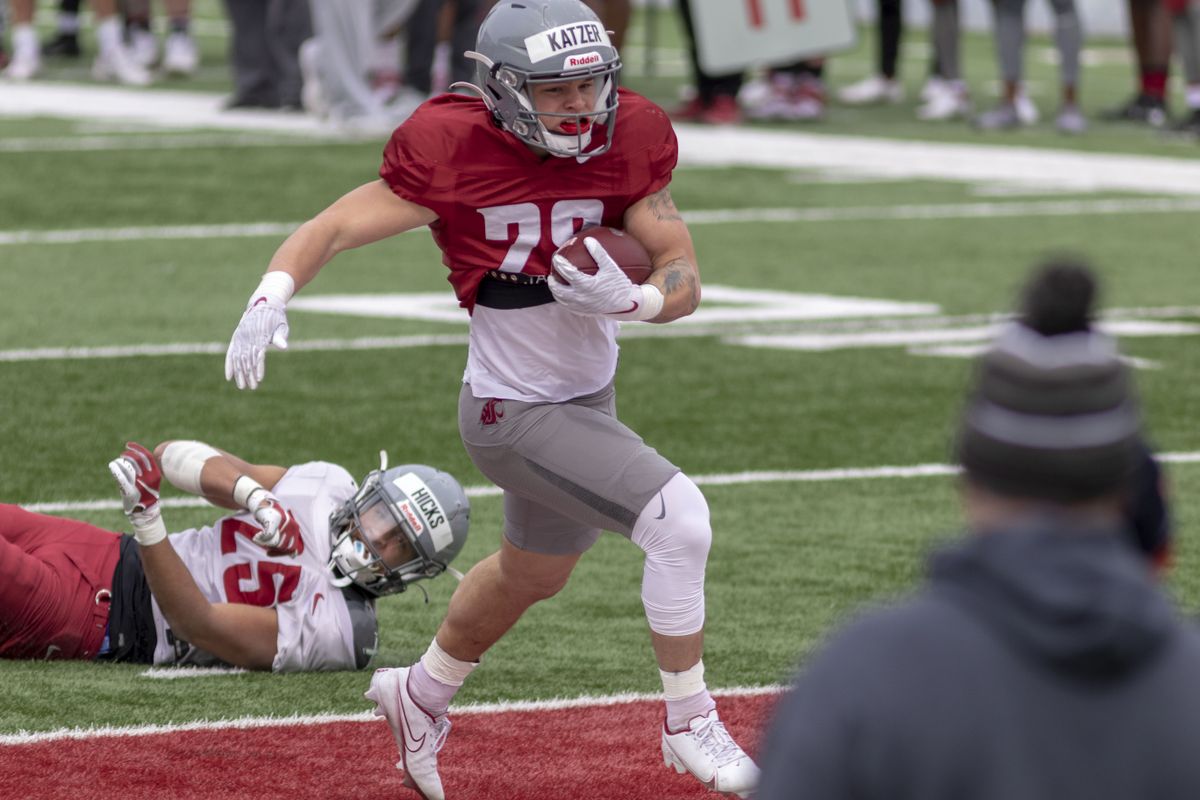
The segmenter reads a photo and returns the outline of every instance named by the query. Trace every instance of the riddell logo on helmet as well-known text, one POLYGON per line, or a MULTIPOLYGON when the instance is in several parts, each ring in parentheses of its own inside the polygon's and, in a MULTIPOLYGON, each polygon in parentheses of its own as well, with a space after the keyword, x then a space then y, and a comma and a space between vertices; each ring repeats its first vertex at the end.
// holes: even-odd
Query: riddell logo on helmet
POLYGON ((586 54, 569 56, 565 59, 563 69, 567 70, 585 67, 600 63, 604 60, 598 52, 592 52, 586 54))
POLYGON ((423 532, 424 526, 419 515, 415 512, 410 503, 406 501, 399 502, 399 507, 413 531, 413 533, 418 535, 423 532))

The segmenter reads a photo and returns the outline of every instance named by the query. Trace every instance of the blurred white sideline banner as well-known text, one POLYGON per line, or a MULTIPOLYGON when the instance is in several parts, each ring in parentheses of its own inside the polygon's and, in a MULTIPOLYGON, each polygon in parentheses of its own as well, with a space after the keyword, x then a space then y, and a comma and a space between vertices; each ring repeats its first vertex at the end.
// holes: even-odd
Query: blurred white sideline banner
POLYGON ((705 71, 712 74, 731 73, 753 66, 786 64, 807 57, 832 53, 852 47, 856 41, 856 23, 851 0, 691 0, 698 57, 705 71))

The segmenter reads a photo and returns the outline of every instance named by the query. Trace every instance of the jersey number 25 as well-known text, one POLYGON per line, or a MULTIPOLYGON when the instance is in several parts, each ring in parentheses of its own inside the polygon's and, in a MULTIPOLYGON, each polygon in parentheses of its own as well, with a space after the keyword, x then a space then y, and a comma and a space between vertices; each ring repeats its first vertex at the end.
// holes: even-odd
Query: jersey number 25
MULTIPOLYGON (((264 607, 271 607, 290 600, 298 585, 302 570, 298 565, 282 564, 270 561, 257 561, 254 570, 249 562, 234 564, 224 571, 222 578, 228 602, 264 607), (256 575, 257 579, 257 588, 244 590, 242 586, 256 575)), ((237 552, 236 536, 240 535, 251 538, 261 530, 241 520, 227 519, 221 523, 220 536, 221 551, 223 555, 237 552)))

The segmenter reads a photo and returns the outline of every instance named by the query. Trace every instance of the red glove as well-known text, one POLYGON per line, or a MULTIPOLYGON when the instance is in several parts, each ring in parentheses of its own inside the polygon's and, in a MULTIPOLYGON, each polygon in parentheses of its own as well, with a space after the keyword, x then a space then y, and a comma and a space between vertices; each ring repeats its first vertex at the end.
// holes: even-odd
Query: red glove
POLYGON ((109 470, 117 482, 122 498, 123 509, 132 524, 135 538, 143 545, 154 545, 166 538, 166 530, 162 521, 159 501, 162 476, 161 470, 153 454, 140 444, 129 442, 120 456, 109 463, 109 470))
POLYGON ((304 547, 300 526, 290 511, 282 506, 278 499, 264 489, 251 496, 252 514, 263 530, 251 537, 253 541, 266 549, 269 556, 295 556, 303 553, 304 547))

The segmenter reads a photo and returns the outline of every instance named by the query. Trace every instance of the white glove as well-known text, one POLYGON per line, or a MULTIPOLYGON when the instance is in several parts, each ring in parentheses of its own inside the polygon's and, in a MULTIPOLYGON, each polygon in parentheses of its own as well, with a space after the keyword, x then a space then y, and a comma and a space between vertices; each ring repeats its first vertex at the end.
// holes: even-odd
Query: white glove
POLYGON ((123 510, 132 525, 134 537, 140 545, 147 546, 160 542, 168 536, 162 519, 159 499, 161 472, 153 456, 147 449, 136 443, 129 442, 120 457, 108 463, 109 469, 117 483, 122 497, 123 510))
POLYGON ((241 505, 253 515, 261 530, 252 537, 252 541, 267 550, 269 556, 293 556, 303 553, 304 547, 301 529, 293 514, 281 504, 277 497, 248 476, 241 476, 235 484, 233 495, 235 502, 241 505))
POLYGON ((253 391, 264 378, 266 350, 271 346, 281 350, 287 350, 289 329, 286 314, 286 305, 294 293, 295 283, 291 275, 283 270, 273 270, 266 273, 247 304, 246 309, 231 339, 225 362, 225 376, 227 380, 235 380, 238 389, 249 387, 253 391))
POLYGON ((555 254, 552 259, 553 270, 548 279, 549 287, 556 301, 574 313, 608 317, 621 320, 642 320, 651 319, 660 313, 663 305, 663 295, 657 287, 646 284, 640 286, 633 283, 595 238, 585 237, 584 244, 598 265, 596 275, 584 274, 560 254, 555 254), (555 271, 569 281, 569 285, 558 278, 555 271))
POLYGON ((264 297, 246 310, 232 336, 225 360, 225 376, 227 380, 235 380, 238 389, 249 388, 254 391, 265 376, 265 355, 269 345, 286 351, 289 329, 286 314, 285 305, 273 299, 264 297))

